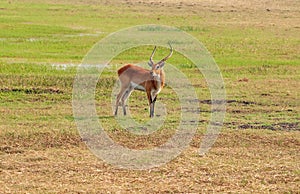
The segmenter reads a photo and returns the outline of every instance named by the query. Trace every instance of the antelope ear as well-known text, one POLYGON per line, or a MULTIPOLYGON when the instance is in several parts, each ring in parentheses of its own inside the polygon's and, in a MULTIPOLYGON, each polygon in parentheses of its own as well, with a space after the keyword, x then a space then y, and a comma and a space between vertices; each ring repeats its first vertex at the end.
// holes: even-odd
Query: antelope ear
POLYGON ((161 69, 165 64, 165 62, 160 62, 159 65, 161 69))
POLYGON ((154 64, 150 61, 149 60, 148 64, 151 68, 153 65, 154 64))

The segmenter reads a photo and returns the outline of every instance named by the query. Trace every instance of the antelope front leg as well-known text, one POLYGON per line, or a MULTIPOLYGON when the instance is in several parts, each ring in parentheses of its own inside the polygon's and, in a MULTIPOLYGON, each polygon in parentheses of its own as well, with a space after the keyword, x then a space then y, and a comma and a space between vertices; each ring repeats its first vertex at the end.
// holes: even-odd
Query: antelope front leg
POLYGON ((154 109, 156 100, 156 96, 152 99, 151 97, 150 108, 150 116, 151 118, 154 117, 154 109))
MULTIPOLYGON (((154 110, 156 99, 156 95, 153 100, 152 98, 152 104, 151 102, 152 108, 152 115, 150 110, 150 117, 154 117, 154 110)), ((150 109, 151 109, 151 108, 150 107, 150 109)))
POLYGON ((154 117, 154 105, 153 101, 150 105, 150 116, 151 118, 154 117))
POLYGON ((150 110, 150 117, 152 118, 154 115, 154 103, 152 99, 151 92, 150 91, 148 92, 147 90, 147 94, 150 110))

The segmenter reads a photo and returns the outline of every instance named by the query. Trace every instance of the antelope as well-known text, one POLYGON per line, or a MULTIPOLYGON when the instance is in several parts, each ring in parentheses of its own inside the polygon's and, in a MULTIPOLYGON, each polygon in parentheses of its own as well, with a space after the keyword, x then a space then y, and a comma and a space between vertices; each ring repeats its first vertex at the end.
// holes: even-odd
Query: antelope
POLYGON ((165 61, 171 57, 173 53, 173 49, 170 43, 170 51, 169 55, 164 58, 157 63, 152 60, 156 50, 156 45, 150 57, 148 64, 151 68, 151 71, 138 66, 130 64, 125 65, 118 70, 118 75, 121 85, 120 91, 117 96, 116 103, 116 107, 114 115, 116 116, 118 111, 118 106, 121 105, 123 109, 123 114, 126 115, 126 109, 125 105, 128 98, 131 94, 133 90, 137 90, 141 91, 146 92, 150 108, 150 117, 152 118, 154 115, 154 107, 156 100, 157 96, 160 92, 164 86, 165 82, 165 74, 163 68, 165 61))

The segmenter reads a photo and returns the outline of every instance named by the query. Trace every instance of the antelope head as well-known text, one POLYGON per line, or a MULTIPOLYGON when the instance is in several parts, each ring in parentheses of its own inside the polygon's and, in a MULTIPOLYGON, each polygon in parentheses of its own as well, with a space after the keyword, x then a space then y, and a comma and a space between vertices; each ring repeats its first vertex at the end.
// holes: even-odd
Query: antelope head
POLYGON ((153 77, 159 77, 160 75, 160 73, 165 63, 165 61, 171 57, 173 53, 173 49, 170 43, 169 44, 170 48, 170 52, 169 55, 164 58, 157 63, 156 64, 153 60, 153 57, 155 53, 156 49, 156 46, 155 46, 153 51, 150 57, 150 59, 148 63, 148 64, 151 68, 150 73, 153 77))

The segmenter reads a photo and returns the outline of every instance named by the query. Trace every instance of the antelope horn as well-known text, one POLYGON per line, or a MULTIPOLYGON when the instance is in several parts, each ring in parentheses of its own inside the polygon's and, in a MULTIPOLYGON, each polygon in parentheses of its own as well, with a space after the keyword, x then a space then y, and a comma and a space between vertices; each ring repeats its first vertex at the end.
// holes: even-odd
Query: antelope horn
POLYGON ((170 43, 168 43, 170 47, 170 54, 164 58, 160 61, 159 60, 158 64, 164 62, 171 57, 173 53, 173 49, 170 43))
POLYGON ((154 64, 153 57, 155 53, 156 49, 156 46, 155 46, 153 51, 150 57, 150 63, 153 64, 154 64))

